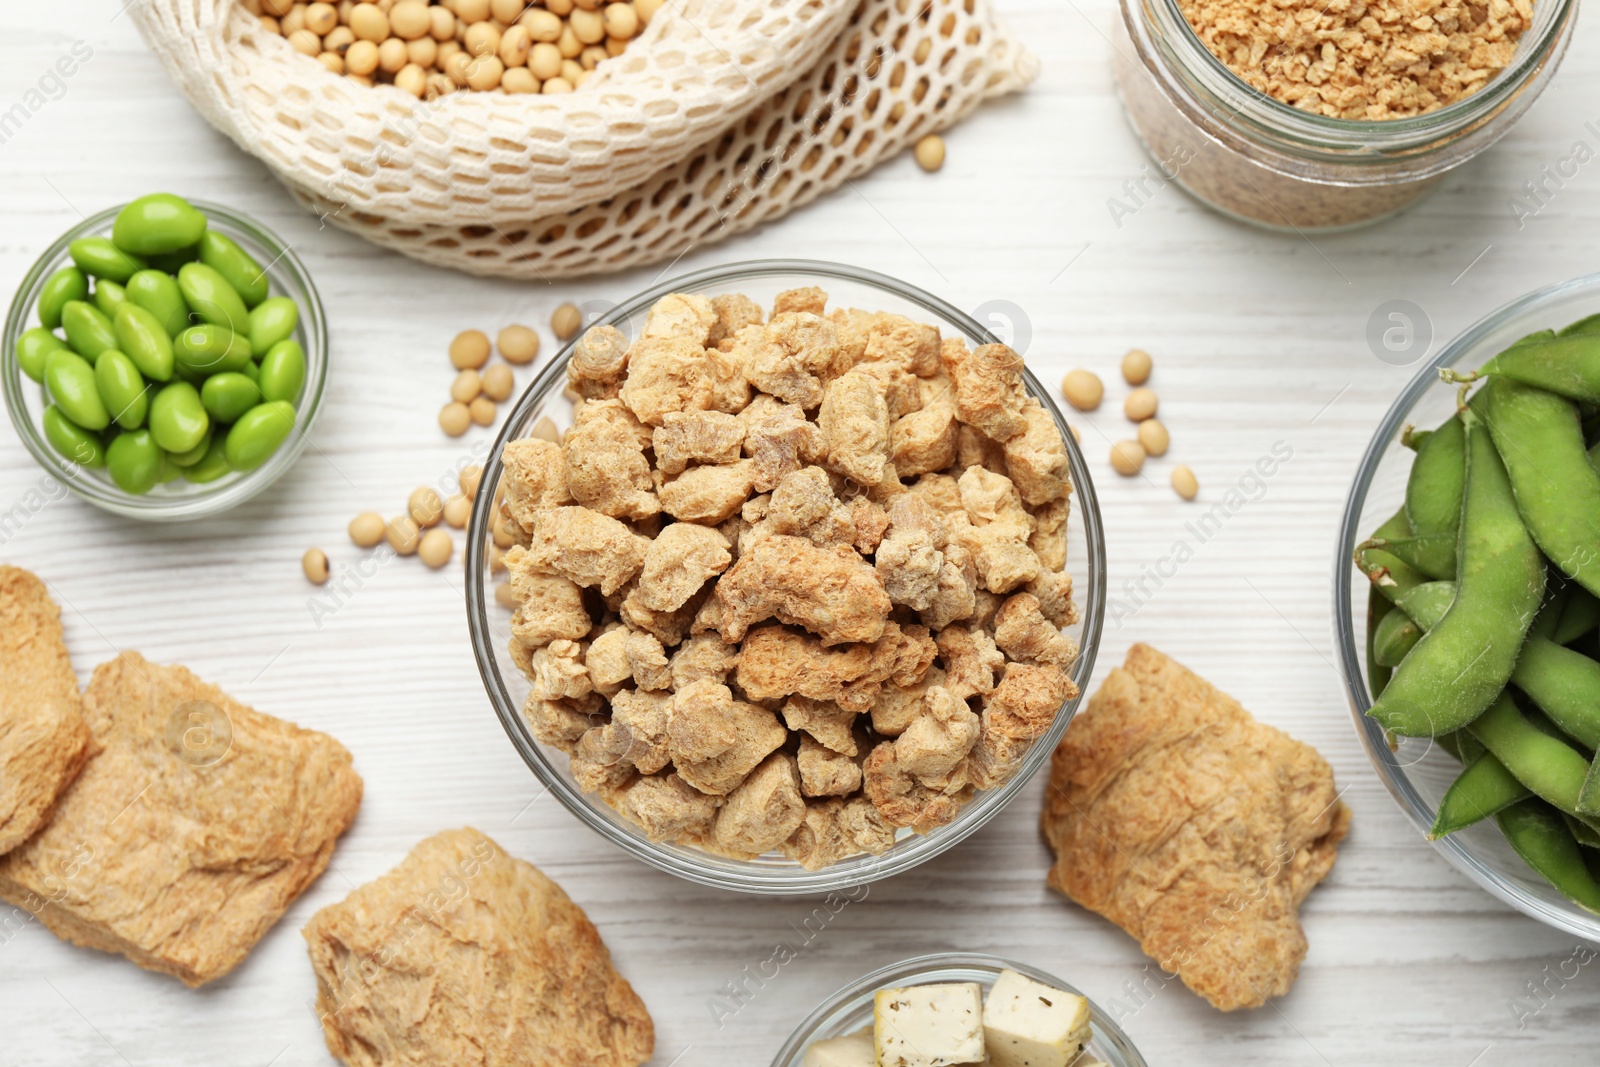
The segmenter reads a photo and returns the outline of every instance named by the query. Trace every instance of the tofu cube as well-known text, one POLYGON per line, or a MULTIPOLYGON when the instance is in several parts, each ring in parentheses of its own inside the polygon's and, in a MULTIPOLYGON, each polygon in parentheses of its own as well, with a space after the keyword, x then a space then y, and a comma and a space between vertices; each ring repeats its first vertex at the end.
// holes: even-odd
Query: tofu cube
POLYGON ((876 1067, 876 1054, 872 1030, 865 1030, 857 1033, 816 1042, 809 1046, 805 1054, 802 1067, 876 1067))
POLYGON ((950 983, 878 991, 874 1003, 874 1039, 878 1067, 944 1067, 981 1063, 985 1058, 981 988, 975 983, 950 983))
POLYGON ((998 977, 985 1002, 982 1018, 985 1039, 992 1067, 1068 1067, 1092 1036, 1087 999, 1048 986, 1006 969, 998 977))

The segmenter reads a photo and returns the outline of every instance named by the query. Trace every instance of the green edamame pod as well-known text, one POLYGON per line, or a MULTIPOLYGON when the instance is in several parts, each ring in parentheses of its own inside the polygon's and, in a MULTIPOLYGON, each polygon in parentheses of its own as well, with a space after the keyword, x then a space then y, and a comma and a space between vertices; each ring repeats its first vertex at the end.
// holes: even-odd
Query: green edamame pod
POLYGON ((1402 612, 1397 611, 1387 615, 1379 625, 1374 637, 1373 652, 1376 663, 1391 668, 1398 666, 1409 652, 1421 638, 1423 632, 1417 624, 1402 612))
POLYGON ((113 323, 113 328, 120 350, 132 360, 144 377, 161 383, 171 379, 174 370, 175 358, 171 341, 156 315, 131 300, 118 307, 113 323))
POLYGON ((68 342, 77 353, 92 363, 104 351, 116 347, 117 340, 110 321, 100 310, 90 303, 75 300, 65 303, 62 313, 62 325, 68 342))
POLYGON ((183 265, 178 272, 178 284, 188 308, 200 321, 225 327, 237 333, 246 334, 249 328, 249 312, 241 298, 218 272, 202 263, 192 262, 183 265))
POLYGON ((110 426, 111 418, 98 392, 94 368, 87 360, 68 350, 52 353, 46 365, 45 384, 56 407, 75 424, 86 430, 98 432, 110 426))
POLYGON ((1588 459, 1573 403, 1549 392, 1503 378, 1494 378, 1481 390, 1484 417, 1506 469, 1524 523, 1537 544, 1562 572, 1593 592, 1600 591, 1600 475, 1588 459))
POLYGON ((238 419, 226 436, 226 457, 231 468, 241 471, 252 470, 264 463, 288 437, 294 425, 295 413, 293 406, 284 401, 267 401, 253 408, 238 419))
POLYGON ((1497 813, 1496 820, 1507 840, 1518 854, 1530 867, 1570 900, 1588 910, 1600 913, 1600 884, 1588 869, 1581 851, 1560 813, 1531 797, 1497 813))
POLYGON ((143 196, 125 205, 118 213, 113 225, 112 240, 118 248, 135 255, 148 256, 174 252, 198 244, 206 230, 207 218, 185 200, 172 194, 156 193, 143 196))
POLYGON ((291 336, 298 323, 298 308, 294 301, 286 297, 275 297, 263 301, 249 313, 249 333, 252 356, 262 357, 275 345, 291 336))
POLYGON ((129 300, 152 314, 170 340, 189 325, 189 310, 176 280, 170 275, 158 270, 141 270, 131 277, 125 287, 129 300))
POLYGON ((1574 400, 1600 401, 1600 334, 1580 333, 1521 340, 1489 360, 1473 374, 1463 374, 1447 369, 1440 372, 1442 379, 1454 383, 1464 383, 1487 377, 1506 378, 1574 400))
POLYGON ((1407 591, 1427 581, 1426 577, 1393 555, 1373 547, 1374 542, 1394 538, 1409 537, 1412 531, 1402 509, 1376 529, 1369 540, 1356 547, 1354 555, 1355 564, 1369 579, 1381 595, 1392 602, 1397 600, 1407 591))
POLYGON ((149 427, 157 444, 165 451, 171 453, 183 453, 193 448, 202 440, 211 423, 195 387, 187 382, 176 381, 168 384, 155 394, 151 402, 148 418, 149 427))
POLYGON ((1447 533, 1417 534, 1409 538, 1373 539, 1362 546, 1368 549, 1379 549, 1397 558, 1430 580, 1446 580, 1454 577, 1456 570, 1457 533, 1452 531, 1447 533))
POLYGON ((306 377, 306 357, 299 343, 291 338, 280 341, 273 345, 260 360, 258 382, 263 397, 268 400, 281 400, 293 402, 298 399, 306 377))
POLYGON ((93 369, 98 393, 115 423, 124 430, 135 430, 142 426, 148 413, 149 397, 146 384, 135 363, 126 354, 113 349, 103 353, 93 369))
POLYGON ((1584 816, 1578 805, 1591 761, 1575 748, 1535 727, 1517 709, 1509 695, 1503 694, 1469 726, 1470 732, 1531 792, 1559 810, 1571 815, 1584 816))
POLYGON ((1369 587, 1367 623, 1366 630, 1366 664, 1371 698, 1376 699, 1386 685, 1392 673, 1390 668, 1377 662, 1375 651, 1376 632, 1387 617, 1394 610, 1394 605, 1374 588, 1369 587))
POLYGON ((1409 423, 1402 431, 1399 442, 1405 447, 1415 452, 1420 450, 1426 442, 1432 435, 1434 431, 1428 430, 1419 430, 1409 423))
POLYGON ((1421 584, 1408 591, 1396 602, 1396 606, 1411 619, 1425 632, 1437 625, 1451 605, 1455 596, 1455 582, 1435 581, 1421 584))
POLYGON ((1461 420, 1452 417, 1430 435, 1424 444, 1419 447, 1408 478, 1405 501, 1406 514, 1416 534, 1454 534, 1459 525, 1465 470, 1464 437, 1461 420))
POLYGON ((56 450, 68 459, 84 467, 93 468, 103 467, 105 463, 104 447, 99 436, 76 425, 56 405, 50 405, 42 414, 41 422, 46 438, 56 450))
POLYGON ((186 468, 194 465, 204 459, 211 446, 215 430, 208 428, 206 432, 194 447, 185 452, 167 454, 168 461, 179 468, 186 468))
POLYGON ((119 283, 126 283, 133 274, 149 266, 142 258, 123 251, 107 238, 94 236, 76 239, 69 244, 69 255, 79 269, 97 279, 107 279, 119 283))
POLYGON ((1594 849, 1600 849, 1600 830, 1571 816, 1562 813, 1563 819, 1574 838, 1583 848, 1594 849))
POLYGON ((27 377, 36 382, 42 382, 46 364, 50 355, 57 350, 68 350, 68 346, 54 333, 42 327, 36 327, 25 331, 19 337, 16 347, 16 356, 20 368, 27 377))
POLYGON ((1563 337, 1580 334, 1591 334, 1600 333, 1600 314, 1592 315, 1568 325, 1554 335, 1563 337))
POLYGON ((1600 600, 1581 587, 1574 586, 1551 640, 1560 645, 1568 645, 1600 626, 1600 600))
POLYGON ((254 308, 267 298, 269 291, 269 282, 263 269, 255 259, 233 240, 225 235, 208 229, 199 240, 199 261, 215 269, 242 298, 247 307, 254 308))
POLYGON ((37 312, 42 326, 48 330, 53 330, 60 326, 62 308, 68 300, 87 301, 91 293, 86 275, 76 267, 64 267, 50 276, 41 288, 37 304, 37 312))
POLYGON ((220 434, 213 438, 204 455, 199 461, 184 469, 183 475, 186 480, 195 484, 206 484, 217 480, 230 472, 231 468, 226 456, 225 444, 226 438, 220 434))
POLYGON ((95 285, 93 296, 93 302, 109 319, 113 317, 118 307, 127 300, 124 287, 112 281, 101 279, 95 285))
POLYGON ((224 372, 209 377, 201 388, 201 400, 210 416, 216 423, 233 423, 262 400, 262 393, 253 381, 243 374, 236 372, 224 372))
POLYGON ((113 480, 123 491, 135 495, 144 495, 159 482, 165 456, 149 431, 141 429, 120 434, 112 440, 106 451, 106 466, 113 480))
POLYGON ((1466 434, 1466 477, 1455 597, 1447 611, 1405 659, 1370 712, 1386 729, 1403 736, 1435 736, 1469 724, 1502 692, 1511 675, 1524 638, 1538 610, 1545 586, 1544 559, 1521 523, 1504 469, 1479 416, 1468 407, 1461 412, 1466 434))
POLYGON ((1531 795, 1530 791, 1505 768, 1493 754, 1485 752, 1467 765, 1441 800, 1434 824, 1428 835, 1430 840, 1436 840, 1478 822, 1531 795))
POLYGON ((227 371, 240 371, 250 360, 250 347, 244 335, 235 333, 224 326, 212 324, 202 324, 185 329, 174 339, 173 348, 178 369, 202 375, 227 371))

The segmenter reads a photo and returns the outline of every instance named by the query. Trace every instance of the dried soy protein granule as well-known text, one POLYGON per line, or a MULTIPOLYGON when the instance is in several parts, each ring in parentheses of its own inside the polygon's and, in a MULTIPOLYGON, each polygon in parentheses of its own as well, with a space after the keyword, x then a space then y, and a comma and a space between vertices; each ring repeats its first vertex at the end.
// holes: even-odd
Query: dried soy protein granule
POLYGON ((1532 0, 1491 0, 1486 4, 1457 0, 1291 0, 1178 0, 1182 12, 1206 48, 1251 86, 1299 109, 1330 117, 1361 120, 1387 120, 1425 114, 1476 92, 1510 62, 1518 40, 1532 23, 1532 0))

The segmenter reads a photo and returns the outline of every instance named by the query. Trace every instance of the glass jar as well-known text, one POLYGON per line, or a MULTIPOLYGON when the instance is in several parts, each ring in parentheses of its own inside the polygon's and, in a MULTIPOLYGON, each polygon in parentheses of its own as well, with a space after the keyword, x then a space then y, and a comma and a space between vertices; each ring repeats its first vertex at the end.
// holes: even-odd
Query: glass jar
POLYGON ((1167 181, 1173 181, 1216 210, 1261 227, 1299 232, 1335 230, 1363 225, 1397 213, 1430 192, 1447 173, 1479 154, 1504 135, 1548 85, 1569 41, 1577 0, 1535 0, 1533 23, 1519 41, 1511 63, 1477 92, 1445 107, 1418 116, 1380 121, 1333 118, 1298 110, 1249 86, 1206 48, 1173 0, 1121 0, 1123 19, 1114 51, 1117 83, 1131 125, 1167 181))

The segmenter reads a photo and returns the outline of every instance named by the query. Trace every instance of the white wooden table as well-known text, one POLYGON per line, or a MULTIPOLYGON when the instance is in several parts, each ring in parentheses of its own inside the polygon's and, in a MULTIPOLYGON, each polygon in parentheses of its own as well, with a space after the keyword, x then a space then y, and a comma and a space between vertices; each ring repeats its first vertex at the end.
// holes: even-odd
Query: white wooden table
MULTIPOLYGON (((263 169, 190 111, 112 0, 0 4, 0 112, 14 104, 79 39, 94 55, 0 147, 0 284, 8 295, 38 253, 79 215, 156 188, 216 199, 258 216, 293 242, 318 280, 332 326, 335 367, 313 451, 272 491, 226 518, 171 528, 120 521, 73 498, 53 502, 3 537, 0 559, 36 570, 57 587, 79 675, 124 647, 188 666, 250 704, 336 735, 354 751, 367 799, 330 869, 232 976, 200 992, 58 941, 35 923, 0 945, 0 1064, 328 1065, 310 1002, 315 989, 298 930, 313 912, 390 868, 423 835, 469 822, 542 867, 587 909, 657 1020, 659 1064, 758 1067, 820 998, 868 969, 927 950, 958 949, 1011 955, 1060 974, 1118 1012, 1152 1064, 1593 1064, 1600 966, 1549 987, 1544 1008, 1519 1026, 1514 1002, 1572 953, 1573 939, 1507 910, 1446 865, 1401 818, 1360 751, 1336 677, 1328 608, 1335 522, 1360 448, 1410 370, 1380 363, 1364 341, 1368 315, 1385 300, 1410 299, 1427 311, 1438 344, 1510 297, 1600 267, 1600 167, 1587 167, 1520 231, 1507 203, 1517 187, 1588 139, 1600 82, 1600 27, 1581 27, 1558 81, 1509 138, 1410 214, 1366 231, 1311 240, 1260 233, 1223 220, 1169 187, 1116 227, 1106 205, 1145 160, 1125 125, 1109 79, 1110 0, 1008 0, 1004 12, 1041 56, 1044 74, 1028 93, 984 109, 950 134, 946 169, 929 177, 903 157, 783 222, 684 258, 679 270, 768 255, 828 258, 896 274, 969 308, 1011 300, 1031 323, 1027 361, 1050 382, 1076 364, 1102 372, 1109 402, 1083 423, 1107 525, 1113 592, 1189 539, 1195 555, 1134 611, 1106 626, 1097 677, 1142 639, 1174 655, 1331 759, 1356 821, 1341 860, 1303 913, 1312 948, 1292 995, 1254 1013, 1223 1017, 1175 983, 1137 1001, 1124 988, 1145 978, 1147 962, 1124 934, 1045 889, 1048 855, 1036 832, 1040 781, 966 844, 852 904, 734 1016, 716 1022, 718 990, 768 958, 814 905, 722 895, 649 870, 607 845, 538 791, 492 715, 469 654, 459 572, 392 562, 319 627, 297 559, 312 544, 353 563, 343 527, 357 510, 392 510, 461 453, 433 424, 450 376, 443 348, 462 327, 545 322, 562 300, 624 297, 652 281, 654 270, 554 287, 485 282, 424 267, 316 225, 263 169), (1126 435, 1115 361, 1131 344, 1149 348, 1173 448, 1143 479, 1118 479, 1104 463, 1108 441, 1126 435), (1193 514, 1164 485, 1171 464, 1192 464, 1212 500, 1280 441, 1293 455, 1212 538, 1199 544, 1183 526, 1193 514)), ((42 476, 7 426, 0 434, 0 513, 26 496, 42 476)))

